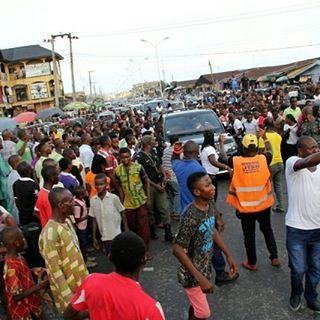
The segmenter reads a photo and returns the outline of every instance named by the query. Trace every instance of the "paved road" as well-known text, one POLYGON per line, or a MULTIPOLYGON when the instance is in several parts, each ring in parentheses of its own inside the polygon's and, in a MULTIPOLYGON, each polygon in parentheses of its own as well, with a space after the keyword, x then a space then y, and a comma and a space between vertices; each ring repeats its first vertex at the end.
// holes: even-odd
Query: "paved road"
MULTIPOLYGON (((236 283, 218 288, 216 287, 215 293, 209 296, 209 302, 215 313, 210 319, 229 320, 303 320, 320 319, 314 313, 304 306, 298 313, 293 313, 288 309, 289 287, 289 271, 287 265, 287 257, 285 247, 285 238, 284 215, 275 213, 272 218, 272 222, 278 246, 282 266, 278 269, 271 266, 268 258, 268 254, 261 233, 257 230, 258 272, 251 272, 239 267, 240 276, 236 283)), ((184 291, 178 283, 176 274, 177 262, 172 254, 170 245, 161 240, 151 242, 151 249, 154 259, 146 267, 153 267, 153 271, 143 271, 141 277, 141 282, 146 291, 161 303, 165 312, 167 320, 183 320, 187 318, 188 303, 184 291)), ((232 209, 224 203, 228 182, 223 180, 219 182, 219 190, 218 207, 223 212, 226 223, 226 229, 224 233, 224 239, 231 249, 239 265, 245 257, 240 221, 235 216, 232 209)), ((107 272, 113 269, 102 253, 97 255, 99 266, 91 271, 96 272, 107 272)))
MULTIPOLYGON (((262 234, 257 229, 258 272, 251 272, 239 267, 240 277, 236 283, 221 287, 216 289, 214 294, 209 296, 210 305, 215 312, 211 319, 228 320, 302 320, 320 319, 311 311, 304 306, 302 310, 295 314, 288 309, 289 288, 289 271, 287 265, 287 257, 285 247, 285 238, 284 215, 275 213, 272 218, 272 222, 282 264, 281 268, 275 268, 270 265, 266 248, 262 234)), ((183 320, 187 318, 188 303, 184 291, 178 283, 176 273, 177 263, 171 252, 170 245, 161 240, 151 242, 151 251, 155 258, 146 267, 153 267, 155 271, 144 271, 141 276, 141 282, 146 291, 161 303, 168 320, 183 320)), ((232 250, 235 258, 239 265, 245 257, 243 241, 240 222, 235 216, 232 209, 224 203, 228 182, 224 180, 219 182, 219 190, 218 207, 223 212, 226 223, 226 229, 224 233, 224 239, 232 250)), ((111 267, 101 262, 97 269, 101 272, 111 267)), ((99 257, 99 261, 104 260, 104 257, 99 257)))

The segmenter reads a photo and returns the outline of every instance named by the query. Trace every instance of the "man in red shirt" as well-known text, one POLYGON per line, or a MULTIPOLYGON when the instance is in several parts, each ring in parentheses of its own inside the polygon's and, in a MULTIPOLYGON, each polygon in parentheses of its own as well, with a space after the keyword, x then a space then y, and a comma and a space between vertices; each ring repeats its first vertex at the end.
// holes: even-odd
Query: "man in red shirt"
POLYGON ((49 202, 49 193, 55 184, 59 183, 59 172, 57 166, 46 166, 42 168, 41 174, 44 180, 44 186, 40 189, 35 207, 35 214, 39 219, 41 223, 42 229, 51 217, 52 213, 51 206, 49 202))
POLYGON ((64 313, 65 319, 74 319, 81 313, 88 312, 90 319, 101 320, 148 320, 164 320, 165 318, 160 303, 156 301, 144 292, 138 281, 140 271, 145 263, 145 246, 143 240, 133 232, 129 231, 116 236, 112 242, 111 248, 110 259, 115 266, 116 271, 109 274, 103 274, 95 273, 88 276, 81 285, 64 313))

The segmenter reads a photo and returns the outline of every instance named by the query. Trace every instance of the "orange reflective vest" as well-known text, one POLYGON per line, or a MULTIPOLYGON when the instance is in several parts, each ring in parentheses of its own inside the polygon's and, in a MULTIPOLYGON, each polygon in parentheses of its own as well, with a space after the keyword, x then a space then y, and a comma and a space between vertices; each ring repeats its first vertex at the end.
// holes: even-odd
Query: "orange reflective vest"
POLYGON ((257 155, 253 157, 233 157, 233 167, 234 169, 228 195, 226 201, 234 207, 241 213, 252 213, 259 212, 271 207, 274 203, 274 198, 272 194, 272 189, 270 179, 270 174, 265 155, 257 155))

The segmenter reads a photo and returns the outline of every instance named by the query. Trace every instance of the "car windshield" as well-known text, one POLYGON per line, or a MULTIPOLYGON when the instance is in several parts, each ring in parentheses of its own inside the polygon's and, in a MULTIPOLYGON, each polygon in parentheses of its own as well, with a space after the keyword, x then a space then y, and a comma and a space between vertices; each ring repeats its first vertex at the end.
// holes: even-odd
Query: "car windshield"
POLYGON ((185 135, 190 134, 201 133, 207 129, 214 129, 215 132, 222 133, 223 129, 217 117, 216 118, 212 112, 198 112, 196 113, 178 114, 171 117, 167 117, 165 124, 165 131, 167 135, 185 135))
POLYGON ((162 107, 166 107, 167 105, 164 100, 160 100, 158 101, 150 101, 145 103, 144 106, 145 110, 146 110, 150 107, 152 111, 152 112, 156 112, 156 110, 158 103, 160 103, 162 107))

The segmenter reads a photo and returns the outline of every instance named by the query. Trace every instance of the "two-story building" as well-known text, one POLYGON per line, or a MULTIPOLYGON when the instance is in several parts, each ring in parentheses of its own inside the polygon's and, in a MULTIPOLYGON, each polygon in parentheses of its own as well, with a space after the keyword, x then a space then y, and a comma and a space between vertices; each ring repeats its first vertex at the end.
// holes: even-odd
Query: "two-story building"
MULTIPOLYGON (((38 45, 27 46, 7 49, 0 49, 0 116, 14 116, 25 111, 32 111, 36 112, 54 106, 55 102, 54 96, 55 92, 54 88, 55 84, 53 71, 52 52, 45 48, 38 45)), ((64 58, 56 52, 55 54, 57 65, 57 77, 59 81, 58 89, 59 95, 59 99, 63 99, 64 94, 63 89, 63 85, 61 76, 60 61, 64 58)))

